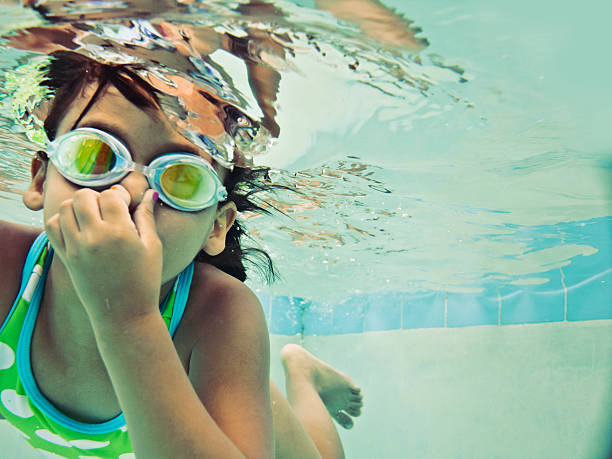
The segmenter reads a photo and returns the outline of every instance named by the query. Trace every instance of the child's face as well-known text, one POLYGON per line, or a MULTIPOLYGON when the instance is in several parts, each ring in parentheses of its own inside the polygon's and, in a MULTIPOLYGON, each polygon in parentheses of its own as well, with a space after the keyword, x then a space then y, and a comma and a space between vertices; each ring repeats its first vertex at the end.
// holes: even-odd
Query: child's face
MULTIPOLYGON (((145 165, 164 153, 185 151, 198 154, 213 165, 223 181, 226 171, 214 163, 209 154, 189 142, 174 129, 160 111, 141 110, 124 98, 114 86, 108 85, 76 127, 95 127, 116 136, 128 147, 135 162, 145 165)), ((223 250, 226 234, 235 216, 235 207, 232 202, 219 209, 217 204, 198 212, 187 212, 176 210, 158 201, 154 212, 157 232, 163 245, 163 262, 162 281, 167 282, 183 270, 202 248, 212 256, 223 250)), ((44 222, 59 212, 61 203, 72 198, 73 194, 81 188, 65 179, 49 160, 41 193, 44 222)), ((57 135, 62 135, 70 130, 95 92, 97 83, 87 87, 76 99, 59 125, 57 135)), ((146 177, 139 172, 131 172, 118 183, 128 191, 131 199, 129 210, 133 213, 149 186, 146 177)))

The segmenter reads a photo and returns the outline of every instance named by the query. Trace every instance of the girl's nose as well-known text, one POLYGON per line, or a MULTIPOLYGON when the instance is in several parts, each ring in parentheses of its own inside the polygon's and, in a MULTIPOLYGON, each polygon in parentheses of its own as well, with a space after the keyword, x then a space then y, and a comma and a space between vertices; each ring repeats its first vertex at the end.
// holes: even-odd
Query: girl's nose
POLYGON ((150 186, 146 177, 141 172, 132 171, 120 181, 117 183, 120 185, 130 194, 130 202, 128 206, 131 214, 135 210, 142 200, 145 193, 150 186))

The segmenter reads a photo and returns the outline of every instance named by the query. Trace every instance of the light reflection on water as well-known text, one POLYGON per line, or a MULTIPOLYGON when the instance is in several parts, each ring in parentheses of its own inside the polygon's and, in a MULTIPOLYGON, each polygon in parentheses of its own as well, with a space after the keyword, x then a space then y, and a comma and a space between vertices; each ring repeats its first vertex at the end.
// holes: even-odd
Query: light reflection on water
MULTIPOLYGON (((228 102, 262 125, 260 132, 248 132, 246 140, 256 137, 259 148, 244 147, 243 157, 259 166, 271 166, 273 181, 300 191, 266 197, 283 215, 249 217, 249 226, 255 239, 271 252, 283 277, 271 292, 330 300, 342 298, 353 292, 432 289, 475 290, 485 283, 546 283, 546 272, 566 265, 574 257, 597 252, 588 240, 573 241, 561 236, 558 224, 610 216, 611 151, 583 150, 581 124, 575 121, 575 112, 585 109, 568 101, 560 104, 555 85, 547 86, 541 76, 551 79, 560 69, 555 60, 531 71, 518 64, 532 60, 552 38, 532 33, 527 43, 501 39, 525 21, 518 9, 465 11, 438 4, 400 13, 367 11, 369 18, 301 7, 289 2, 242 2, 212 1, 178 5, 173 2, 156 2, 158 10, 151 14, 138 1, 128 10, 118 2, 105 2, 109 8, 101 12, 99 2, 48 2, 47 21, 23 9, 3 7, 2 35, 22 38, 30 48, 45 51, 77 44, 84 53, 111 61, 138 59, 149 66, 149 80, 168 93, 164 106, 180 128, 193 133, 208 128, 183 97, 191 88, 204 87, 217 108, 228 102), (383 30, 374 28, 377 14, 388 14, 383 30), (74 18, 85 11, 90 22, 80 19, 75 27, 74 18), (471 30, 478 25, 481 34, 476 41, 471 30)), ((0 214, 4 218, 31 224, 30 213, 14 213, 28 177, 29 144, 5 108, 1 118, 0 214)), ((5 74, 31 55, 4 48, 0 53, 0 71, 5 74)), ((242 137, 219 135, 215 141, 235 145, 242 137)), ((572 18, 560 18, 556 32, 561 37, 564 24, 572 18)))

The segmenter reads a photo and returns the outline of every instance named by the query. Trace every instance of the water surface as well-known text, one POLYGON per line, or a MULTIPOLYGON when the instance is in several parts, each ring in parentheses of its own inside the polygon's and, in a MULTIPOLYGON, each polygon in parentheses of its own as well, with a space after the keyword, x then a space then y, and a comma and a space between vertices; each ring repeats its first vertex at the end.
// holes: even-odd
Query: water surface
MULTIPOLYGON (((254 2, 199 2, 179 6, 171 2, 153 14, 123 8, 119 2, 109 2, 101 14, 99 2, 72 2, 70 9, 55 1, 46 18, 14 6, 3 6, 2 34, 8 38, 0 52, 0 72, 8 79, 41 53, 13 50, 10 37, 41 34, 31 27, 55 28, 73 24, 83 11, 87 20, 78 19, 78 30, 86 30, 88 39, 78 45, 90 55, 120 61, 135 57, 146 63, 161 56, 153 74, 158 78, 180 78, 203 87, 239 108, 262 127, 254 149, 243 148, 253 166, 270 166, 272 181, 298 189, 302 194, 282 193, 266 198, 284 213, 247 219, 254 241, 270 251, 281 274, 281 282, 265 288, 255 276, 250 284, 259 292, 299 296, 332 302, 353 294, 384 290, 415 291, 430 290, 477 291, 486 287, 549 283, 550 274, 584 257, 592 257, 592 275, 610 269, 610 262, 596 256, 607 250, 612 212, 612 147, 608 133, 612 112, 612 90, 607 79, 612 67, 607 57, 604 19, 612 8, 602 0, 564 6, 554 2, 497 4, 441 1, 424 3, 399 1, 385 2, 398 21, 399 38, 364 32, 367 26, 355 18, 340 19, 331 12, 286 1, 254 2), (186 48, 180 30, 191 32, 190 38, 233 35, 233 49, 209 38, 207 52, 186 48), (267 75, 268 89, 257 90, 253 75, 267 75)), ((16 117, 7 86, 1 116, 0 216, 8 220, 41 225, 40 218, 25 211, 18 201, 27 184, 32 144, 16 117)), ((168 112, 185 119, 184 128, 193 127, 194 119, 180 102, 180 95, 167 101, 168 112)))

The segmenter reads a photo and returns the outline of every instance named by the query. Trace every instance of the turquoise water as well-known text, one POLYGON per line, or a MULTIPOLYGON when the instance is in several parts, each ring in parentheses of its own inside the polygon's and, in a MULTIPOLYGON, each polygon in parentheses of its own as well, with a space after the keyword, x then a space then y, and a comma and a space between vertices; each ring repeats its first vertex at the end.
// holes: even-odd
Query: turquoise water
MULTIPOLYGON (((358 28, 327 13, 278 2, 287 15, 281 25, 271 22, 260 27, 285 31, 290 24, 298 31, 291 45, 295 55, 275 65, 282 77, 276 101, 280 134, 266 154, 255 156, 255 163, 275 167, 274 181, 295 186, 306 194, 276 196, 286 214, 251 219, 251 229, 257 240, 272 253, 283 279, 267 289, 255 278, 252 285, 260 294, 292 296, 337 303, 349 296, 384 291, 412 292, 436 291, 467 292, 516 285, 554 284, 550 273, 588 256, 591 276, 606 271, 611 264, 595 256, 602 251, 599 234, 610 234, 612 157, 606 126, 612 117, 611 90, 606 78, 611 69, 603 48, 605 26, 596 24, 605 13, 593 18, 590 11, 610 9, 603 1, 571 6, 520 3, 502 6, 470 1, 461 5, 439 2, 425 6, 412 2, 388 3, 423 30, 418 36, 430 44, 418 52, 388 52, 359 37, 358 28), (582 234, 579 225, 585 224, 594 237, 582 234), (574 222, 577 230, 569 235, 565 229, 574 222)), ((38 221, 15 204, 27 180, 28 157, 9 119, 4 123, 7 149, 3 154, 10 166, 3 173, 3 216, 23 222, 38 221)), ((216 51, 211 61, 232 74, 234 87, 243 95, 248 113, 261 114, 249 88, 243 61, 228 53, 216 51)), ((211 2, 220 6, 212 18, 239 28, 229 2, 211 2)), ((17 52, 5 50, 1 60, 9 69, 17 52)))
MULTIPOLYGON (((350 152, 372 164, 369 177, 379 180, 393 193, 386 194, 366 189, 364 180, 351 175, 351 185, 365 192, 353 204, 331 205, 324 215, 344 237, 342 244, 328 236, 324 249, 314 256, 311 249, 322 244, 311 240, 301 241, 300 259, 315 258, 308 273, 314 281, 322 270, 334 286, 341 280, 349 287, 364 293, 379 290, 441 289, 448 290, 477 289, 483 284, 548 283, 547 271, 597 253, 600 248, 579 235, 566 237, 563 224, 574 222, 599 225, 595 232, 611 235, 608 222, 612 186, 610 144, 606 126, 612 117, 610 111, 611 90, 606 78, 611 69, 603 48, 605 28, 590 21, 596 3, 571 7, 541 3, 539 7, 520 2, 503 6, 482 3, 421 5, 396 1, 395 5, 421 25, 431 44, 423 53, 437 54, 466 70, 469 82, 439 81, 420 109, 414 110, 408 102, 396 103, 378 96, 365 123, 352 119, 363 113, 340 104, 328 109, 345 127, 342 138, 330 133, 331 129, 315 134, 316 146, 290 166, 300 169, 332 151, 350 152), (348 224, 365 232, 361 233, 340 230, 348 224), (472 105, 451 102, 449 93, 472 105)), ((591 263, 592 274, 604 271, 611 266, 605 259, 591 263)), ((349 93, 349 106, 361 97, 349 93)))
MULTIPOLYGON (((282 23, 259 19, 260 27, 280 31, 295 30, 294 56, 275 64, 282 78, 275 103, 280 134, 268 152, 255 157, 255 163, 274 167, 273 180, 297 187, 306 194, 274 197, 286 214, 247 220, 256 241, 270 251, 283 278, 269 287, 254 277, 249 283, 262 300, 269 321, 274 352, 286 341, 301 342, 354 377, 366 392, 366 410, 352 432, 341 432, 349 458, 458 457, 604 457, 610 443, 612 358, 612 252, 612 148, 609 132, 612 110, 611 62, 608 56, 610 4, 599 0, 564 5, 557 2, 418 2, 391 0, 384 2, 414 22, 429 45, 418 52, 390 51, 362 37, 357 27, 325 13, 279 1, 273 3, 287 13, 282 23)), ((3 111, 0 186, 0 218, 40 225, 40 217, 25 211, 18 200, 27 182, 29 155, 24 137, 3 111)), ((250 114, 261 115, 250 89, 244 63, 229 53, 215 52, 212 60, 231 74, 250 114)), ((209 18, 234 31, 243 28, 232 3, 219 1, 209 18)), ((5 73, 28 55, 2 49, 0 66, 5 73)), ((16 12, 25 25, 39 22, 38 17, 16 12)), ((15 29, 20 22, 10 18, 1 30, 15 29)), ((280 368, 273 367, 273 375, 281 381, 280 368)))

